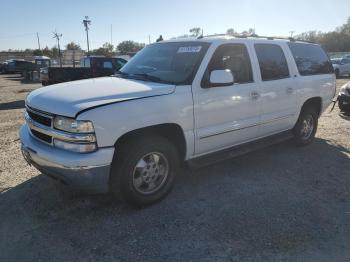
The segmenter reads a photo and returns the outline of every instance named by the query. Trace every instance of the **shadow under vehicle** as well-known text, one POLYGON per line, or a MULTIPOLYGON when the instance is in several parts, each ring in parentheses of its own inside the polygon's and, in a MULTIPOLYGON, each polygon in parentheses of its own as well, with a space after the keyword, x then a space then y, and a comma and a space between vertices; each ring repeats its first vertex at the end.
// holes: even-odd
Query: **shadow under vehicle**
POLYGON ((59 83, 77 80, 99 77, 112 75, 128 62, 126 59, 120 58, 113 58, 101 56, 87 56, 82 58, 80 63, 80 67, 50 67, 41 69, 40 74, 40 78, 43 86, 59 83))

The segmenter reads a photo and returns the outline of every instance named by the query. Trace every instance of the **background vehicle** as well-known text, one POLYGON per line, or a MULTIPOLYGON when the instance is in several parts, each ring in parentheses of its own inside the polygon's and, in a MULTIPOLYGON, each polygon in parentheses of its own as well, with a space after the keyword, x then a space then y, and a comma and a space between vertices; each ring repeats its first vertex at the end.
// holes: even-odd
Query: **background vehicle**
POLYGON ((24 64, 29 63, 23 59, 10 59, 12 60, 8 60, 6 67, 4 72, 7 73, 12 74, 17 73, 21 73, 21 69, 20 71, 19 66, 23 65, 24 64))
POLYGON ((35 90, 26 97, 26 124, 21 128, 20 135, 25 159, 43 172, 78 188, 92 192, 110 192, 135 205, 147 205, 160 200, 171 190, 180 163, 185 161, 193 166, 208 164, 286 139, 293 138, 297 145, 304 146, 313 142, 320 114, 329 106, 335 94, 335 77, 332 65, 327 55, 319 45, 290 40, 281 40, 270 38, 238 38, 225 36, 221 37, 203 37, 199 39, 166 41, 146 46, 114 76, 72 82, 35 90))
POLYGON ((122 58, 112 58, 100 56, 86 56, 81 61, 80 67, 75 68, 73 67, 49 67, 41 70, 40 76, 43 86, 52 84, 84 79, 112 75, 122 67, 127 61, 122 58))
POLYGON ((0 73, 1 73, 5 72, 5 68, 7 64, 7 62, 0 62, 0 73))
POLYGON ((345 58, 337 59, 331 59, 332 63, 334 70, 334 71, 337 76, 342 75, 348 74, 350 77, 350 58, 344 57, 345 58))
POLYGON ((341 88, 336 101, 338 102, 339 109, 344 112, 349 113, 350 113, 350 82, 347 83, 341 87, 341 88))

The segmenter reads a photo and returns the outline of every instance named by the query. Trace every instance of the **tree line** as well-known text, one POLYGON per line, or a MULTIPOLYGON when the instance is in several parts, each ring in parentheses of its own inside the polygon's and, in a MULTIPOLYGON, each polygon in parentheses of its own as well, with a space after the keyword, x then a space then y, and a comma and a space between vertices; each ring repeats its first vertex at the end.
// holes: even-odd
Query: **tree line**
MULTIPOLYGON (((346 22, 346 23, 338 27, 333 31, 327 32, 316 31, 316 30, 300 33, 293 38, 308 41, 320 44, 327 52, 346 52, 350 51, 350 16, 346 22)), ((124 55, 137 52, 142 49, 145 45, 144 43, 140 43, 130 40, 119 43, 116 47, 107 42, 100 47, 91 51, 90 54, 107 56, 124 55)), ((44 55, 53 58, 57 58, 59 55, 58 48, 55 46, 51 48, 46 47, 40 50, 38 49, 33 50, 31 49, 24 50, 35 55, 44 55)), ((226 34, 234 36, 241 35, 251 36, 256 34, 255 29, 251 28, 238 33, 233 27, 226 30, 226 34)), ((189 33, 172 38, 200 37, 203 33, 203 29, 199 27, 194 27, 189 29, 189 33)), ((80 45, 72 42, 65 46, 65 50, 81 50, 80 45)))
MULTIPOLYGON (((100 47, 92 50, 88 53, 91 55, 100 55, 110 57, 117 55, 126 55, 132 53, 136 53, 145 46, 145 44, 136 42, 131 40, 127 40, 120 43, 115 47, 111 44, 107 42, 100 47)), ((29 53, 30 53, 34 56, 47 56, 53 58, 59 57, 59 49, 55 46, 51 48, 47 47, 41 49, 27 49, 23 51, 29 53)), ((82 50, 79 44, 74 42, 70 42, 65 46, 65 50, 82 50)))

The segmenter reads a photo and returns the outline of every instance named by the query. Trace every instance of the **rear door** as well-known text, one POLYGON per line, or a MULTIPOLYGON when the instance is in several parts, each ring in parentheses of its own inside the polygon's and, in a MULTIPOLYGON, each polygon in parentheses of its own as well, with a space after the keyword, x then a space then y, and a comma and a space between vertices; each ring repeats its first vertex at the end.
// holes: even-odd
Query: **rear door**
POLYGON ((257 56, 260 86, 261 114, 261 118, 259 136, 262 137, 290 129, 293 127, 295 121, 295 117, 297 113, 297 100, 295 88, 296 81, 292 75, 292 64, 290 60, 286 58, 286 46, 275 42, 270 44, 265 42, 260 43, 256 42, 254 45, 255 52, 257 56))
POLYGON ((259 91, 259 86, 254 75, 251 60, 251 56, 245 43, 232 43, 228 44, 223 44, 217 47, 209 62, 204 69, 201 67, 193 83, 193 93, 196 143, 195 144, 195 153, 198 155, 218 150, 255 139, 258 135, 260 112, 260 100, 255 96, 259 91), (224 70, 229 69, 233 74, 234 78, 234 84, 229 86, 224 86, 210 87, 209 80, 210 73, 214 70, 224 70))

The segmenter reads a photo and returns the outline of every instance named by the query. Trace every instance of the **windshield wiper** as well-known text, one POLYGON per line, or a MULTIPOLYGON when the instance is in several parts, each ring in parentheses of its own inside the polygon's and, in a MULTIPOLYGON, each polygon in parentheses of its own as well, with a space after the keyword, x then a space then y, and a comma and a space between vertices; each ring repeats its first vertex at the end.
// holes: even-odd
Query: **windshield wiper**
POLYGON ((151 75, 146 73, 141 73, 131 74, 118 71, 115 75, 118 77, 126 78, 128 79, 143 80, 160 83, 173 84, 172 82, 164 80, 156 76, 151 75))
POLYGON ((138 74, 134 74, 132 75, 139 77, 140 75, 140 77, 150 81, 157 82, 163 82, 165 81, 160 78, 156 76, 151 75, 146 73, 136 73, 138 74))

